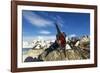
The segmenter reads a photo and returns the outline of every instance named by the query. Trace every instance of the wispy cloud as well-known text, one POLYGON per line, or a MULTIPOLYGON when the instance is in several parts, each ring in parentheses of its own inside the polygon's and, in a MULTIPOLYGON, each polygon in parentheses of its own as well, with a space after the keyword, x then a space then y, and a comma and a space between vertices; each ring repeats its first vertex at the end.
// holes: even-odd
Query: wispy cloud
POLYGON ((49 20, 42 17, 34 12, 28 11, 23 11, 23 15, 25 19, 26 19, 33 25, 38 26, 36 27, 41 27, 52 26, 53 22, 49 20))
POLYGON ((38 36, 37 39, 44 40, 55 40, 55 36, 51 35, 52 36, 38 36))
MULTIPOLYGON (((23 37, 23 41, 33 42, 31 41, 36 40, 52 40, 50 41, 55 40, 56 40, 56 36, 54 35, 47 36, 45 35, 39 35, 37 36, 27 36, 23 37)), ((66 42, 68 39, 68 37, 66 37, 66 42)))
POLYGON ((44 35, 46 36, 42 35, 37 35, 39 36, 27 36, 23 37, 23 41, 27 41, 38 40, 55 40, 57 38, 53 35, 49 36, 44 35))
POLYGON ((50 32, 46 30, 43 30, 38 33, 46 35, 45 34, 47 35, 51 33, 52 32, 50 32))
POLYGON ((64 22, 61 16, 57 15, 54 17, 52 18, 61 26, 59 27, 63 27, 64 22))
POLYGON ((70 34, 72 35, 69 35, 69 37, 76 37, 78 35, 74 34, 70 34))

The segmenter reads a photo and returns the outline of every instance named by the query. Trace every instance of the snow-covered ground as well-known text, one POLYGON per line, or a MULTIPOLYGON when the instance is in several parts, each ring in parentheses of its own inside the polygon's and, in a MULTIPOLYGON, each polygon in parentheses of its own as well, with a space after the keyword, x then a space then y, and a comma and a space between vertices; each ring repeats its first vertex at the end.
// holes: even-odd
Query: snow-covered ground
MULTIPOLYGON (((35 40, 27 41, 23 41, 23 48, 31 48, 35 47, 35 49, 39 49, 43 48, 44 49, 48 48, 51 44, 55 42, 55 40, 45 40, 41 39, 43 40, 35 40)), ((80 44, 78 43, 85 42, 86 42, 90 40, 88 36, 85 36, 81 37, 79 41, 76 42, 75 46, 78 46, 80 44)), ((68 44, 66 44, 66 49, 71 49, 70 45, 68 44)), ((66 41, 69 41, 68 37, 66 37, 66 41)))
POLYGON ((34 47, 37 48, 37 49, 41 47, 41 48, 44 47, 46 48, 49 47, 54 42, 54 40, 33 40, 33 41, 23 41, 23 48, 33 48, 34 47), (37 45, 37 46, 36 46, 37 45), (35 46, 36 46, 36 47, 35 46))
MULTIPOLYGON (((55 40, 45 40, 41 39, 43 40, 35 40, 27 41, 23 41, 23 48, 33 48, 35 45, 36 47, 34 48, 37 48, 37 49, 41 47, 44 48, 48 48, 51 44, 55 42, 55 40), (37 45, 38 46, 36 46, 36 45, 37 45)), ((68 41, 68 38, 66 36, 66 41, 68 41)), ((70 47, 68 46, 67 44, 68 48, 70 47)))

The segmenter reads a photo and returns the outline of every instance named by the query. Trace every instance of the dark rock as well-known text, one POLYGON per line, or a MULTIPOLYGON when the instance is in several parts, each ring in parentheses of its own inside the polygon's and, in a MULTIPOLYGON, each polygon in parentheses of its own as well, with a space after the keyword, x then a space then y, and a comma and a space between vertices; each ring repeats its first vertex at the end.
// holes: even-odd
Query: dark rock
POLYGON ((26 58, 24 62, 33 62, 44 61, 40 59, 39 59, 35 57, 35 58, 29 56, 29 57, 26 58))

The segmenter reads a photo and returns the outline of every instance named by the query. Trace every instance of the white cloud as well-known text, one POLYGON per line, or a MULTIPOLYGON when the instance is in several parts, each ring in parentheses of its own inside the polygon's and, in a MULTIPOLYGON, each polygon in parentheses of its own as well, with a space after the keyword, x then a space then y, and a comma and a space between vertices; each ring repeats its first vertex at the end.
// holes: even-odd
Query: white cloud
MULTIPOLYGON (((23 41, 27 41, 40 40, 56 40, 56 36, 54 35, 47 36, 45 35, 39 35, 37 36, 27 36, 23 37, 23 41)), ((68 37, 66 37, 66 41, 68 41, 68 37)))
POLYGON ((38 33, 43 34, 47 34, 47 35, 51 33, 52 32, 50 32, 46 30, 43 30, 38 33))
POLYGON ((32 24, 38 27, 41 27, 52 26, 53 22, 42 17, 33 12, 29 11, 25 11, 24 13, 23 11, 23 15, 25 18, 26 19, 32 24))
POLYGON ((64 21, 62 20, 62 16, 61 18, 58 14, 56 17, 57 18, 55 18, 60 27, 64 27, 63 26, 64 21), (57 21, 58 20, 60 21, 57 21))
POLYGON ((27 41, 38 40, 55 40, 57 38, 53 35, 49 36, 39 35, 41 36, 27 36, 23 37, 23 41, 27 41))
POLYGON ((76 37, 76 34, 72 34, 70 35, 68 36, 70 37, 76 37))
POLYGON ((45 40, 55 40, 56 39, 55 36, 51 35, 53 36, 38 36, 38 39, 45 40))

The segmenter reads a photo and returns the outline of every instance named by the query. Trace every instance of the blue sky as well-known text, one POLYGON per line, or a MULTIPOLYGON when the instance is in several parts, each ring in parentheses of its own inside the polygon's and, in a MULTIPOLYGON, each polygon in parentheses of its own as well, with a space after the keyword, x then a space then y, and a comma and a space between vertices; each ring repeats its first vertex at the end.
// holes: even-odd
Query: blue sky
POLYGON ((23 10, 22 13, 22 28, 23 38, 24 40, 40 38, 44 39, 55 38, 56 33, 56 29, 54 23, 57 22, 59 23, 59 26, 62 32, 63 31, 67 34, 65 35, 72 36, 77 36, 90 35, 90 14, 88 13, 78 13, 72 12, 74 13, 68 12, 54 12, 48 11, 50 12, 44 11, 37 11, 23 10))

